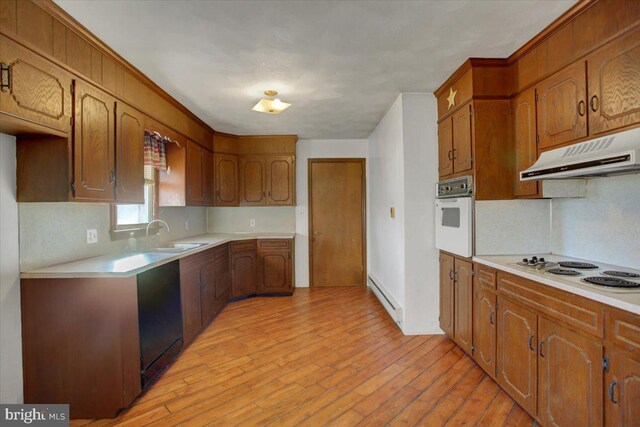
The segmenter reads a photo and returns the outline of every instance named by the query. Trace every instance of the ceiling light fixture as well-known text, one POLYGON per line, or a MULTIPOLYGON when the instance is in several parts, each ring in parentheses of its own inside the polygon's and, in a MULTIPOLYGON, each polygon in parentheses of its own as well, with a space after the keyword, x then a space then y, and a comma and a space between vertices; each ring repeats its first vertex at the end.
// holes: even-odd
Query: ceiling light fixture
POLYGON ((278 114, 288 108, 292 104, 283 102, 279 99, 273 97, 277 96, 278 92, 274 90, 267 90, 263 92, 270 99, 263 99, 258 102, 252 109, 253 111, 265 113, 270 114, 278 114))

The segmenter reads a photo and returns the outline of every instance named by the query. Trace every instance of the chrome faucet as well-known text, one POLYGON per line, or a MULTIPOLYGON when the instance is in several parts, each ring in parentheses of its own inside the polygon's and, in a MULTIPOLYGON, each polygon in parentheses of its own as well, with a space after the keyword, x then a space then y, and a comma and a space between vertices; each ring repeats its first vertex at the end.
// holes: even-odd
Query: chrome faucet
POLYGON ((149 222, 146 228, 146 237, 150 236, 149 235, 149 228, 152 224, 157 222, 162 223, 166 226, 167 231, 170 231, 170 227, 169 226, 165 221, 158 219, 157 219, 149 222))

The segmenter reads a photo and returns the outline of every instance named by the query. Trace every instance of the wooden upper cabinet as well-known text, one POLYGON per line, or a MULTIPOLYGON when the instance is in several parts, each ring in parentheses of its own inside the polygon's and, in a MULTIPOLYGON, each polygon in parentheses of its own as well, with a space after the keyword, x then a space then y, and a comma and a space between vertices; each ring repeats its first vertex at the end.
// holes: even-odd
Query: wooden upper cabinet
POLYGON ((118 103, 116 110, 116 183, 116 202, 121 203, 144 204, 144 127, 142 114, 124 103, 118 103))
POLYGON ((222 154, 214 153, 214 176, 215 193, 214 206, 238 206, 238 155, 222 154))
POLYGON ((267 190, 266 201, 266 205, 279 206, 295 205, 295 161, 293 156, 270 156, 266 158, 266 186, 267 190))
POLYGON ((514 183, 514 195, 517 197, 529 197, 538 195, 538 181, 520 181, 520 172, 528 168, 534 164, 538 157, 538 153, 536 135, 536 117, 535 88, 531 88, 513 99, 512 104, 512 110, 514 127, 516 176, 514 183))
POLYGON ((74 95, 74 136, 73 140, 74 148, 74 176, 75 198, 88 200, 110 202, 115 200, 115 182, 116 178, 115 167, 115 130, 114 119, 115 99, 85 83, 76 80, 74 95))
POLYGON ((542 317, 539 325, 540 341, 538 351, 538 385, 539 395, 538 416, 543 426, 603 426, 603 370, 602 366, 603 350, 602 345, 575 333, 542 317))
POLYGON ((626 126, 640 124, 640 31, 635 31, 627 35, 607 44, 587 57, 589 88, 589 133, 595 135, 626 126))
POLYGON ((497 375, 498 383, 528 412, 535 416, 537 399, 537 357, 536 353, 537 333, 537 315, 526 309, 503 298, 498 297, 497 339, 497 375))
POLYGON ((628 352, 614 346, 607 348, 607 355, 609 358, 609 370, 605 375, 606 382, 605 383, 605 425, 608 427, 621 427, 635 425, 640 419, 640 378, 640 356, 636 353, 628 352))
POLYGON ((586 70, 584 61, 579 61, 552 75, 537 85, 537 120, 539 139, 539 149, 543 150, 565 144, 577 139, 587 136, 587 109, 586 86, 586 70))
POLYGON ((473 340, 473 319, 472 315, 473 311, 473 276, 472 263, 456 258, 454 262, 454 282, 455 280, 454 289, 454 314, 454 330, 455 342, 464 350, 469 354, 472 354, 473 340))
POLYGON ((214 157, 213 152, 203 148, 202 153, 202 177, 203 199, 203 205, 208 206, 213 206, 214 202, 214 157))
POLYGON ((494 378, 496 374, 496 321, 497 317, 496 308, 496 294, 479 286, 475 286, 474 311, 474 324, 473 322, 474 335, 473 339, 475 348, 474 354, 474 358, 479 365, 494 378))
POLYGON ((240 157, 239 166, 239 171, 240 205, 245 206, 261 206, 266 204, 266 166, 264 157, 256 157, 250 156, 248 157, 240 157))
POLYGON ((197 144, 191 141, 188 141, 187 145, 186 178, 186 201, 187 205, 203 205, 202 167, 203 153, 203 148, 197 144))
POLYGON ((472 105, 470 103, 453 114, 452 118, 453 136, 453 165, 454 173, 464 172, 472 169, 473 165, 472 134, 472 105))
POLYGON ((14 117, 61 132, 68 133, 71 128, 72 100, 71 89, 72 80, 71 75, 31 51, 20 46, 4 36, 0 34, 0 55, 2 88, 0 92, 0 112, 10 117, 14 117))
POLYGON ((454 257, 450 255, 440 252, 440 327, 450 338, 454 338, 454 267, 454 257))
POLYGON ((438 150, 439 154, 438 159, 438 165, 439 177, 442 178, 447 176, 453 174, 454 170, 453 163, 453 139, 452 118, 450 115, 438 124, 438 150))

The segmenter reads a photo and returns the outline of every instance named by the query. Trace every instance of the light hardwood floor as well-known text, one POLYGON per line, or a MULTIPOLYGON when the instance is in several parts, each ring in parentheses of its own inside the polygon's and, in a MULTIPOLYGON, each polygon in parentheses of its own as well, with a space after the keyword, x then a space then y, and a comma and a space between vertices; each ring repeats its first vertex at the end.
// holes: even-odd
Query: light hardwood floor
POLYGON ((509 397, 467 356, 445 336, 404 336, 369 290, 360 288, 298 289, 292 297, 256 298, 230 304, 179 357, 157 382, 128 409, 112 420, 74 420, 71 425, 194 425, 248 425, 303 426, 460 425, 464 424, 490 426, 533 425, 533 420, 509 397))

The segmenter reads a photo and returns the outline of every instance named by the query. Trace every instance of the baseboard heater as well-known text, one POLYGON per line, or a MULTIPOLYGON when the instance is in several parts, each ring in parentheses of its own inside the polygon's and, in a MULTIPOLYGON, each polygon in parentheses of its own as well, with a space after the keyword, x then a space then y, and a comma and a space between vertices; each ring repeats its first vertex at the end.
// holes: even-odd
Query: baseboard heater
POLYGON ((393 320, 398 323, 402 322, 403 316, 402 307, 396 302, 394 298, 389 295, 376 279, 370 275, 368 275, 368 280, 369 286, 377 297, 383 306, 387 311, 393 320))

